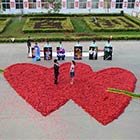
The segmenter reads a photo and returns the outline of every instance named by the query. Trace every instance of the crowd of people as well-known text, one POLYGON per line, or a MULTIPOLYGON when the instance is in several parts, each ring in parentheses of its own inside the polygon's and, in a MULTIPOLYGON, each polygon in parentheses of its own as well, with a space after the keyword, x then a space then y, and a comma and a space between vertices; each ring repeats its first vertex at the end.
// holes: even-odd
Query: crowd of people
MULTIPOLYGON (((58 60, 62 59, 63 61, 65 58, 65 48, 64 48, 62 43, 61 40, 57 46, 57 58, 59 59, 54 59, 54 84, 58 84, 59 68, 60 66, 58 60)), ((32 47, 31 43, 32 41, 30 37, 31 36, 28 36, 27 43, 28 54, 31 53, 32 53, 32 57, 33 61, 39 61, 41 60, 40 53, 40 48, 37 42, 36 41, 33 47, 32 47)), ((98 46, 95 40, 93 40, 89 47, 89 59, 94 59, 96 60, 98 56, 98 46)), ((52 47, 48 40, 47 40, 43 47, 44 49, 44 60, 51 60, 52 58, 52 47)), ((74 47, 74 59, 81 59, 82 57, 82 44, 81 46, 80 41, 77 41, 77 43, 74 47)), ((75 71, 75 64, 76 64, 74 60, 72 60, 70 68, 70 75, 71 79, 70 84, 72 84, 74 83, 75 71)), ((112 45, 109 39, 105 45, 106 53, 106 54, 111 52, 112 54, 112 49, 111 50, 111 51, 108 49, 112 48, 112 45)), ((112 55, 111 53, 111 55, 109 57, 112 55)))
MULTIPOLYGON (((36 42, 34 46, 32 45, 31 44, 31 40, 29 36, 27 42, 28 54, 31 53, 32 55, 33 61, 39 61, 41 60, 40 55, 40 48, 37 42, 36 42), (31 47, 32 46, 34 47, 31 47)), ((95 60, 98 58, 98 46, 95 40, 93 40, 91 44, 89 46, 89 59, 92 60, 92 59, 95 60)), ((47 40, 44 45, 43 47, 44 59, 45 60, 51 60, 52 58, 52 47, 48 40, 47 40)), ((62 43, 62 41, 60 41, 56 47, 57 56, 58 60, 65 60, 65 49, 62 43)), ((77 41, 77 44, 75 44, 74 49, 74 59, 77 60, 82 59, 82 47, 83 47, 80 43, 80 41, 77 41)), ((109 49, 109 47, 112 47, 112 45, 110 41, 110 38, 105 45, 105 51, 112 52, 109 49), (108 47, 108 51, 107 49, 108 47)), ((108 55, 108 53, 105 54, 108 55)))
MULTIPOLYGON (((59 60, 62 58, 63 61, 65 57, 65 50, 61 41, 60 41, 57 47, 57 53, 58 61, 57 59, 54 59, 54 84, 58 84, 59 68, 60 66, 58 60, 59 60)), ((35 44, 31 49, 31 41, 30 36, 28 36, 27 45, 28 53, 29 55, 30 51, 32 51, 31 54, 32 52, 32 57, 33 61, 39 61, 41 60, 40 55, 40 47, 39 47, 37 42, 35 42, 35 44)), ((52 48, 48 40, 47 40, 44 46, 44 59, 46 60, 50 60, 52 56, 51 57, 52 52, 52 48)), ((70 75, 71 79, 70 84, 73 84, 74 83, 75 69, 75 62, 76 61, 72 60, 70 68, 70 75)))

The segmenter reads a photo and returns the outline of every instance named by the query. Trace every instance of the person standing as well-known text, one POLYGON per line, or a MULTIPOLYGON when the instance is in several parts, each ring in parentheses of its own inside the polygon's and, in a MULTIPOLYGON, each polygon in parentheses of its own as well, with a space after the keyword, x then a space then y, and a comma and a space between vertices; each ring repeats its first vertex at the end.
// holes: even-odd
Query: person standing
POLYGON ((96 40, 93 40, 90 46, 91 47, 97 47, 96 40))
POLYGON ((57 59, 54 59, 54 84, 58 84, 58 79, 59 71, 59 67, 60 67, 58 62, 57 59))
POLYGON ((61 40, 57 46, 58 47, 62 48, 63 46, 62 42, 61 40))
POLYGON ((36 61, 40 61, 41 60, 40 53, 40 47, 39 47, 37 42, 36 42, 34 47, 35 51, 35 57, 36 61))
POLYGON ((110 38, 105 45, 105 47, 112 47, 112 45, 110 41, 110 38))
POLYGON ((70 84, 73 84, 74 80, 75 72, 75 62, 76 61, 72 60, 70 68, 70 75, 71 79, 70 84))
POLYGON ((78 40, 75 46, 78 46, 76 47, 81 46, 80 43, 80 41, 78 40))
POLYGON ((52 46, 51 45, 48 40, 47 40, 44 46, 44 48, 48 48, 52 46))
POLYGON ((28 55, 30 53, 31 49, 31 41, 30 36, 28 36, 27 43, 28 51, 28 55))

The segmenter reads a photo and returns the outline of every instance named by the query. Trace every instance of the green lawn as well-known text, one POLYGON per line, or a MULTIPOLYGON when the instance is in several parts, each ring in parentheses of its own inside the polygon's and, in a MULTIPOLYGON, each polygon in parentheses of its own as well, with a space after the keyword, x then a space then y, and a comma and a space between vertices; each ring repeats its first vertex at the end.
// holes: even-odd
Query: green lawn
MULTIPOLYGON (((25 17, 15 16, 11 17, 11 22, 6 28, 0 35, 0 41, 2 42, 6 42, 10 41, 10 38, 14 37, 16 42, 22 42, 26 41, 27 37, 30 36, 31 36, 32 39, 36 41, 41 41, 47 39, 55 41, 62 40, 71 40, 69 41, 78 40, 90 40, 94 39, 101 40, 103 39, 104 40, 108 39, 110 35, 112 35, 114 40, 118 40, 123 39, 121 40, 134 39, 140 39, 140 22, 139 20, 139 25, 134 23, 136 25, 137 29, 136 31, 130 30, 132 31, 118 31, 115 29, 114 31, 113 29, 108 31, 103 30, 104 28, 102 27, 103 29, 99 31, 94 30, 95 24, 94 25, 91 21, 89 22, 90 26, 88 26, 87 22, 84 21, 88 18, 87 14, 86 16, 85 20, 84 18, 84 16, 70 16, 70 20, 72 25, 74 29, 74 31, 72 32, 67 31, 63 32, 41 32, 41 31, 34 33, 28 33, 30 32, 24 33, 22 30, 28 17, 24 16, 25 17), (89 27, 93 26, 92 28, 89 27)), ((129 22, 133 23, 131 20, 127 19, 128 21, 129 22)), ((104 25, 104 22, 101 24, 104 25)), ((89 15, 89 19, 90 19, 91 15, 90 17, 89 15)), ((100 29, 98 26, 98 30, 100 29)), ((113 18, 112 18, 113 20, 115 19, 113 18)), ((112 22, 111 19, 110 22, 112 22)), ((124 30, 126 28, 125 26, 124 30)), ((124 24, 126 27, 125 23, 124 24)), ((123 24, 122 25, 123 27, 123 24)))

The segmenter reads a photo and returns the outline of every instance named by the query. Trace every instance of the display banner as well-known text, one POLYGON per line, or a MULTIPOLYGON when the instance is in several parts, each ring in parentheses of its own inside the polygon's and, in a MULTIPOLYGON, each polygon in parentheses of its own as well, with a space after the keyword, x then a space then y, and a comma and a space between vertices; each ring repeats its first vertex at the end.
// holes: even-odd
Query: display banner
POLYGON ((44 60, 51 60, 52 58, 52 47, 45 47, 44 50, 44 60))
POLYGON ((56 48, 57 54, 58 61, 59 60, 64 60, 65 58, 65 49, 62 47, 58 47, 56 48))
POLYGON ((105 45, 104 50, 104 60, 112 60, 112 54, 113 48, 111 47, 106 47, 105 45))
POLYGON ((89 60, 97 60, 98 58, 98 47, 89 47, 89 60))
POLYGON ((77 60, 81 60, 82 58, 82 46, 74 46, 74 59, 77 60))

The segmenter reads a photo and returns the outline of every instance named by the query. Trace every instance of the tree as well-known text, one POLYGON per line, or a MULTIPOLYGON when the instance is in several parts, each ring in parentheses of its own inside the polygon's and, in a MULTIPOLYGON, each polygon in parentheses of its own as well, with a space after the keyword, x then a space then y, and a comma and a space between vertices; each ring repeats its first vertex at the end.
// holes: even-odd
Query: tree
POLYGON ((61 2, 61 0, 48 0, 49 4, 52 5, 52 9, 49 10, 49 13, 59 13, 62 5, 61 2))

